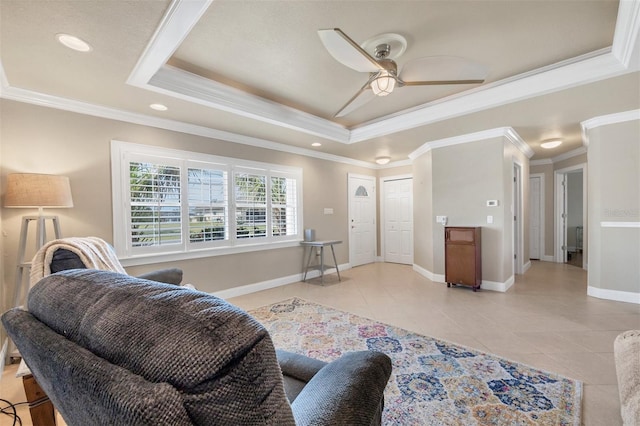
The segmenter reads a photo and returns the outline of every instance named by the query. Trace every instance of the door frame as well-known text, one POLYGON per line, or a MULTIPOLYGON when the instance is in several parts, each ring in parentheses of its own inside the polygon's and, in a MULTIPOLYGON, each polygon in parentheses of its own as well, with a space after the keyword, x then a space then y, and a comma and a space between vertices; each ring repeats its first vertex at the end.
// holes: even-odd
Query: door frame
POLYGON ((352 209, 351 200, 352 195, 350 191, 351 185, 351 179, 354 178, 370 180, 372 183, 374 195, 373 200, 373 214, 372 216, 374 220, 373 229, 373 261, 376 262, 378 258, 377 253, 377 225, 378 203, 379 201, 378 196, 378 192, 376 189, 377 184, 375 176, 365 175, 352 173, 348 173, 347 190, 348 202, 348 211, 347 224, 349 248, 349 263, 351 267, 353 264, 352 259, 354 258, 353 254, 353 250, 351 226, 352 209))
MULTIPOLYGON (((388 181, 400 180, 409 179, 413 179, 413 174, 401 174, 403 175, 387 176, 379 178, 379 198, 378 202, 380 206, 380 220, 378 226, 378 232, 380 235, 380 256, 377 257, 377 261, 381 261, 382 262, 386 261, 385 258, 386 249, 385 248, 385 231, 384 233, 385 220, 384 195, 385 197, 384 188, 384 183, 388 181)), ((413 192, 411 195, 413 201, 413 192)))
POLYGON ((513 165, 512 170, 513 176, 512 183, 513 181, 512 194, 515 194, 512 200, 512 204, 511 208, 512 212, 511 220, 513 232, 512 239, 512 252, 514 256, 512 264, 512 275, 524 273, 524 250, 523 211, 523 164, 513 157, 513 165))
MULTIPOLYGON (((539 222, 540 230, 540 242, 539 240, 540 252, 541 250, 539 261, 547 260, 546 252, 545 247, 545 211, 545 173, 535 173, 529 175, 529 179, 534 178, 540 178, 540 199, 539 206, 540 210, 539 212, 540 224, 539 222)), ((528 194, 531 196, 531 189, 528 194)))
MULTIPOLYGON (((583 206, 583 229, 588 233, 587 224, 587 163, 582 163, 575 165, 560 169, 554 171, 554 219, 555 223, 554 230, 554 261, 557 263, 565 263, 566 259, 566 250, 562 250, 563 237, 566 242, 566 226, 563 227, 562 215, 563 213, 563 200, 565 195, 562 189, 562 177, 568 173, 582 170, 582 176, 583 198, 582 202, 583 206)), ((586 260, 586 256, 583 255, 582 262, 582 268, 586 270, 587 266, 586 260)), ((587 241, 583 240, 583 248, 587 241)), ((582 252, 588 251, 588 247, 582 252)))

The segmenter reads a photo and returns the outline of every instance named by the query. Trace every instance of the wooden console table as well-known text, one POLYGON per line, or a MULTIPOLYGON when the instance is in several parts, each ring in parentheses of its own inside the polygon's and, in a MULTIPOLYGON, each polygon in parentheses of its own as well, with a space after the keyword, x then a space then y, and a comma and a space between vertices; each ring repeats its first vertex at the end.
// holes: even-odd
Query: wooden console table
POLYGON ((306 281, 307 273, 310 268, 316 268, 320 270, 321 282, 323 285, 324 281, 324 272, 327 267, 324 262, 324 248, 328 246, 332 249, 331 250, 339 282, 341 279, 334 250, 334 245, 343 243, 339 240, 329 240, 327 241, 304 241, 300 244, 305 247, 309 247, 309 252, 304 273, 303 281, 306 281), (317 265, 311 265, 311 258, 315 248, 320 248, 320 263, 317 265))

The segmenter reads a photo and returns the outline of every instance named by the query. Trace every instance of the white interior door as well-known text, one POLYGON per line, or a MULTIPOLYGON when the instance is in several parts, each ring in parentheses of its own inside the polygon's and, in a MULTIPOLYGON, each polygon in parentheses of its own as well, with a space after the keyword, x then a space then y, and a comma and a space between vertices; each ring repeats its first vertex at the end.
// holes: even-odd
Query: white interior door
POLYGON ((351 267, 374 262, 376 253, 376 211, 375 178, 370 176, 366 176, 349 174, 348 179, 349 201, 349 235, 350 263, 351 267))
POLYGON ((408 264, 413 264, 413 201, 412 178, 404 178, 406 179, 388 180, 384 181, 383 194, 384 238, 384 261, 389 262, 408 264))
POLYGON ((530 209, 529 213, 530 223, 530 240, 529 238, 530 246, 529 251, 530 255, 530 259, 540 259, 542 251, 541 243, 541 177, 531 177, 529 186, 530 190, 530 203, 529 205, 530 209))

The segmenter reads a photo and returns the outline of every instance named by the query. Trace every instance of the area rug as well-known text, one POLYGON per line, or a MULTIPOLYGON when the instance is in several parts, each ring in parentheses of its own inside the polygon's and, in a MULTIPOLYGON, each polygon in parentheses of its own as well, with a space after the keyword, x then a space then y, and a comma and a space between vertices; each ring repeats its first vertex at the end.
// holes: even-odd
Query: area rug
POLYGON ((360 350, 372 350, 384 352, 392 359, 393 371, 385 392, 385 408, 383 414, 383 425, 579 425, 581 409, 581 382, 530 367, 489 354, 419 334, 297 298, 294 298, 250 311, 269 331, 276 347, 326 361, 334 360, 346 352, 360 350))

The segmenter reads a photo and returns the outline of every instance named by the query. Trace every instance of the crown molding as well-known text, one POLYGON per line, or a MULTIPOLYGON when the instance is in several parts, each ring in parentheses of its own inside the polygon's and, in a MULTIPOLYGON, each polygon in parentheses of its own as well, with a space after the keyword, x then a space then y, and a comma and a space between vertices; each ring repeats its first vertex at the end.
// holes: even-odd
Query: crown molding
POLYGON ((397 113, 392 116, 352 129, 350 143, 355 143, 390 134, 488 109, 589 83, 623 74, 627 71, 611 53, 609 49, 603 49, 599 51, 500 81, 457 95, 397 113))
POLYGON ((553 164, 553 160, 548 158, 547 159, 543 159, 535 160, 530 161, 529 164, 531 166, 552 165, 553 164))
POLYGON ((165 65, 156 72, 145 88, 185 100, 279 126, 295 130, 345 144, 349 139, 349 130, 338 124, 258 96, 249 94, 243 91, 171 66, 165 65))
POLYGON ((411 166, 413 162, 409 159, 405 159, 407 160, 402 160, 391 162, 385 165, 375 165, 378 166, 374 168, 378 169, 387 169, 405 166, 411 166))
POLYGON ((640 109, 628 111, 600 116, 581 122, 583 141, 583 146, 588 147, 589 143, 588 131, 595 128, 607 125, 636 120, 640 120, 640 109))
POLYGON ((162 20, 131 73, 126 83, 138 87, 146 87, 153 76, 168 60, 181 44, 214 0, 173 0, 169 6, 162 20))
POLYGON ((625 67, 639 69, 640 67, 640 49, 638 43, 640 28, 640 1, 636 0, 620 0, 618 8, 618 14, 614 36, 612 53, 625 67))
MULTIPOLYGON (((143 114, 133 113, 118 109, 58 97, 46 94, 8 86, 3 88, 0 97, 4 99, 37 105, 87 115, 152 127, 219 140, 299 155, 371 169, 376 169, 379 165, 367 162, 293 146, 262 139, 172 120, 160 118, 143 114)), ((0 72, 2 66, 0 62, 0 72)))
POLYGON ((578 148, 556 156, 551 159, 552 163, 557 163, 577 156, 582 155, 587 153, 587 146, 583 146, 578 148))
POLYGON ((434 149, 479 141, 496 138, 505 138, 511 142, 519 150, 529 158, 534 154, 531 149, 517 133, 512 127, 501 127, 447 138, 427 142, 408 155, 412 161, 424 154, 434 149))

